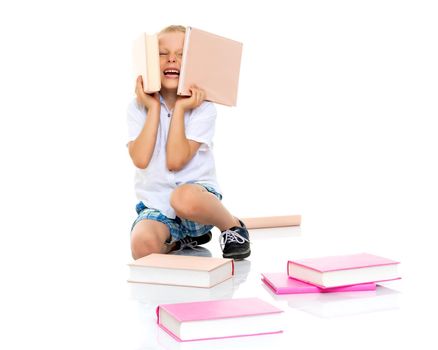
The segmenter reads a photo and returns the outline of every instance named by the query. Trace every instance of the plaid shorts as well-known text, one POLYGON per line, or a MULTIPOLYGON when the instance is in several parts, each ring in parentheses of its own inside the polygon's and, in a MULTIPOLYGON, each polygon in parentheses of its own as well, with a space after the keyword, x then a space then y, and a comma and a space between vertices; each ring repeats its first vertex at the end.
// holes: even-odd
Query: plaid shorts
MULTIPOLYGON (((156 209, 146 207, 143 202, 139 202, 136 206, 136 211, 138 215, 131 228, 131 231, 139 221, 146 219, 164 223, 170 229, 171 239, 168 241, 174 241, 179 240, 187 236, 197 237, 207 233, 215 226, 211 225, 205 225, 182 218, 177 217, 174 219, 169 218, 156 209)), ((209 192, 215 195, 220 200, 222 200, 222 195, 213 188, 204 184, 198 183, 197 184, 202 186, 209 192)))

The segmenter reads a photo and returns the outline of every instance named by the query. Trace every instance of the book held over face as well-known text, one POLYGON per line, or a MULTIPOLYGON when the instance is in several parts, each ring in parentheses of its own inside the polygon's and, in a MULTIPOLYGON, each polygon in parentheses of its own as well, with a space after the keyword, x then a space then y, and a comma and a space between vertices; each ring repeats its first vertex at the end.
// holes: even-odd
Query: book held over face
POLYGON ((293 294, 316 293, 341 292, 364 291, 376 290, 376 283, 367 283, 361 284, 342 287, 326 288, 321 288, 317 286, 288 277, 287 273, 283 272, 281 273, 266 273, 262 274, 262 281, 276 294, 293 294))
POLYGON ((145 93, 152 93, 160 91, 161 87, 161 80, 159 56, 159 47, 157 34, 150 34, 142 33, 135 41, 133 47, 133 66, 135 78, 137 78, 141 74, 143 82, 143 88, 145 93))
MULTIPOLYGON (((190 88, 194 85, 206 92, 205 100, 229 106, 236 106, 242 50, 242 43, 191 27, 187 27, 184 40, 182 60, 179 72, 177 94, 181 96, 191 96, 190 88)), ((143 32, 134 43, 133 50, 133 62, 135 77, 141 75, 143 79, 144 93, 153 93, 161 90, 161 73, 159 50, 159 39, 157 34, 149 35, 143 32)))
POLYGON ((189 341, 267 334, 282 332, 282 322, 281 314, 283 311, 258 298, 246 298, 242 299, 231 299, 197 302, 158 305, 157 310, 157 324, 170 335, 178 341, 189 341))
POLYGON ((302 281, 310 283, 322 288, 338 287, 366 283, 387 281, 400 278, 397 268, 399 263, 389 259, 365 253, 358 254, 334 256, 288 261, 287 270, 289 276, 302 281))
POLYGON ((215 258, 209 257, 162 254, 152 254, 141 258, 129 264, 130 274, 128 282, 151 283, 195 287, 209 288, 230 278, 234 275, 234 263, 232 259, 215 258))
POLYGON ((235 106, 237 101, 237 96, 242 50, 242 43, 207 32, 191 27, 187 27, 185 37, 181 69, 177 93, 178 95, 187 96, 191 95, 190 88, 193 84, 202 89, 206 92, 206 100, 230 106, 235 106))

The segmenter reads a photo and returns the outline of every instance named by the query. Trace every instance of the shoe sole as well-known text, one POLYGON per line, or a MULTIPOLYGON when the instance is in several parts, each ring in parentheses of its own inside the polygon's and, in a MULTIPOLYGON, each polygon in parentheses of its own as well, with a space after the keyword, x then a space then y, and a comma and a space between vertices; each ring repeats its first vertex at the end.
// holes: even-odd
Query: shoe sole
POLYGON ((251 252, 251 250, 248 250, 248 251, 240 253, 241 254, 223 254, 223 258, 231 258, 235 260, 241 260, 246 258, 250 256, 251 252))

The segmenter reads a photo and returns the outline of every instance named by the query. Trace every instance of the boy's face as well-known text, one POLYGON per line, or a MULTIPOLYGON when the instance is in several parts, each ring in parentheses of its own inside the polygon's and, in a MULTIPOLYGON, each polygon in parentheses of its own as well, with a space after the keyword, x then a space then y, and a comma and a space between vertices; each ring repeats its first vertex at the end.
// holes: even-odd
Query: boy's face
POLYGON ((162 88, 169 90, 177 90, 179 78, 185 34, 182 32, 172 32, 168 33, 159 34, 159 44, 160 62, 161 80, 162 88))

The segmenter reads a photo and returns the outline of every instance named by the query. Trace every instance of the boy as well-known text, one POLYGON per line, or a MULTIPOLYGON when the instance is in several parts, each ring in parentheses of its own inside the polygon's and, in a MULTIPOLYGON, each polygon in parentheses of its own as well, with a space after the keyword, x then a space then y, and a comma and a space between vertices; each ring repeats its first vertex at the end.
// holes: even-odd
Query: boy
POLYGON ((169 26, 159 33, 160 66, 162 87, 159 94, 148 95, 143 92, 142 79, 138 76, 135 90, 137 97, 128 107, 129 154, 136 168, 135 188, 137 197, 140 201, 136 208, 138 215, 131 229, 131 249, 134 260, 152 253, 167 253, 175 249, 204 244, 211 240, 212 235, 210 231, 216 225, 221 231, 220 242, 224 258, 243 259, 250 255, 249 234, 243 222, 231 215, 221 202, 222 197, 216 178, 212 144, 216 114, 216 110, 213 103, 204 101, 205 92, 201 89, 193 85, 190 97, 181 97, 176 95, 185 33, 185 28, 181 26, 169 26))

